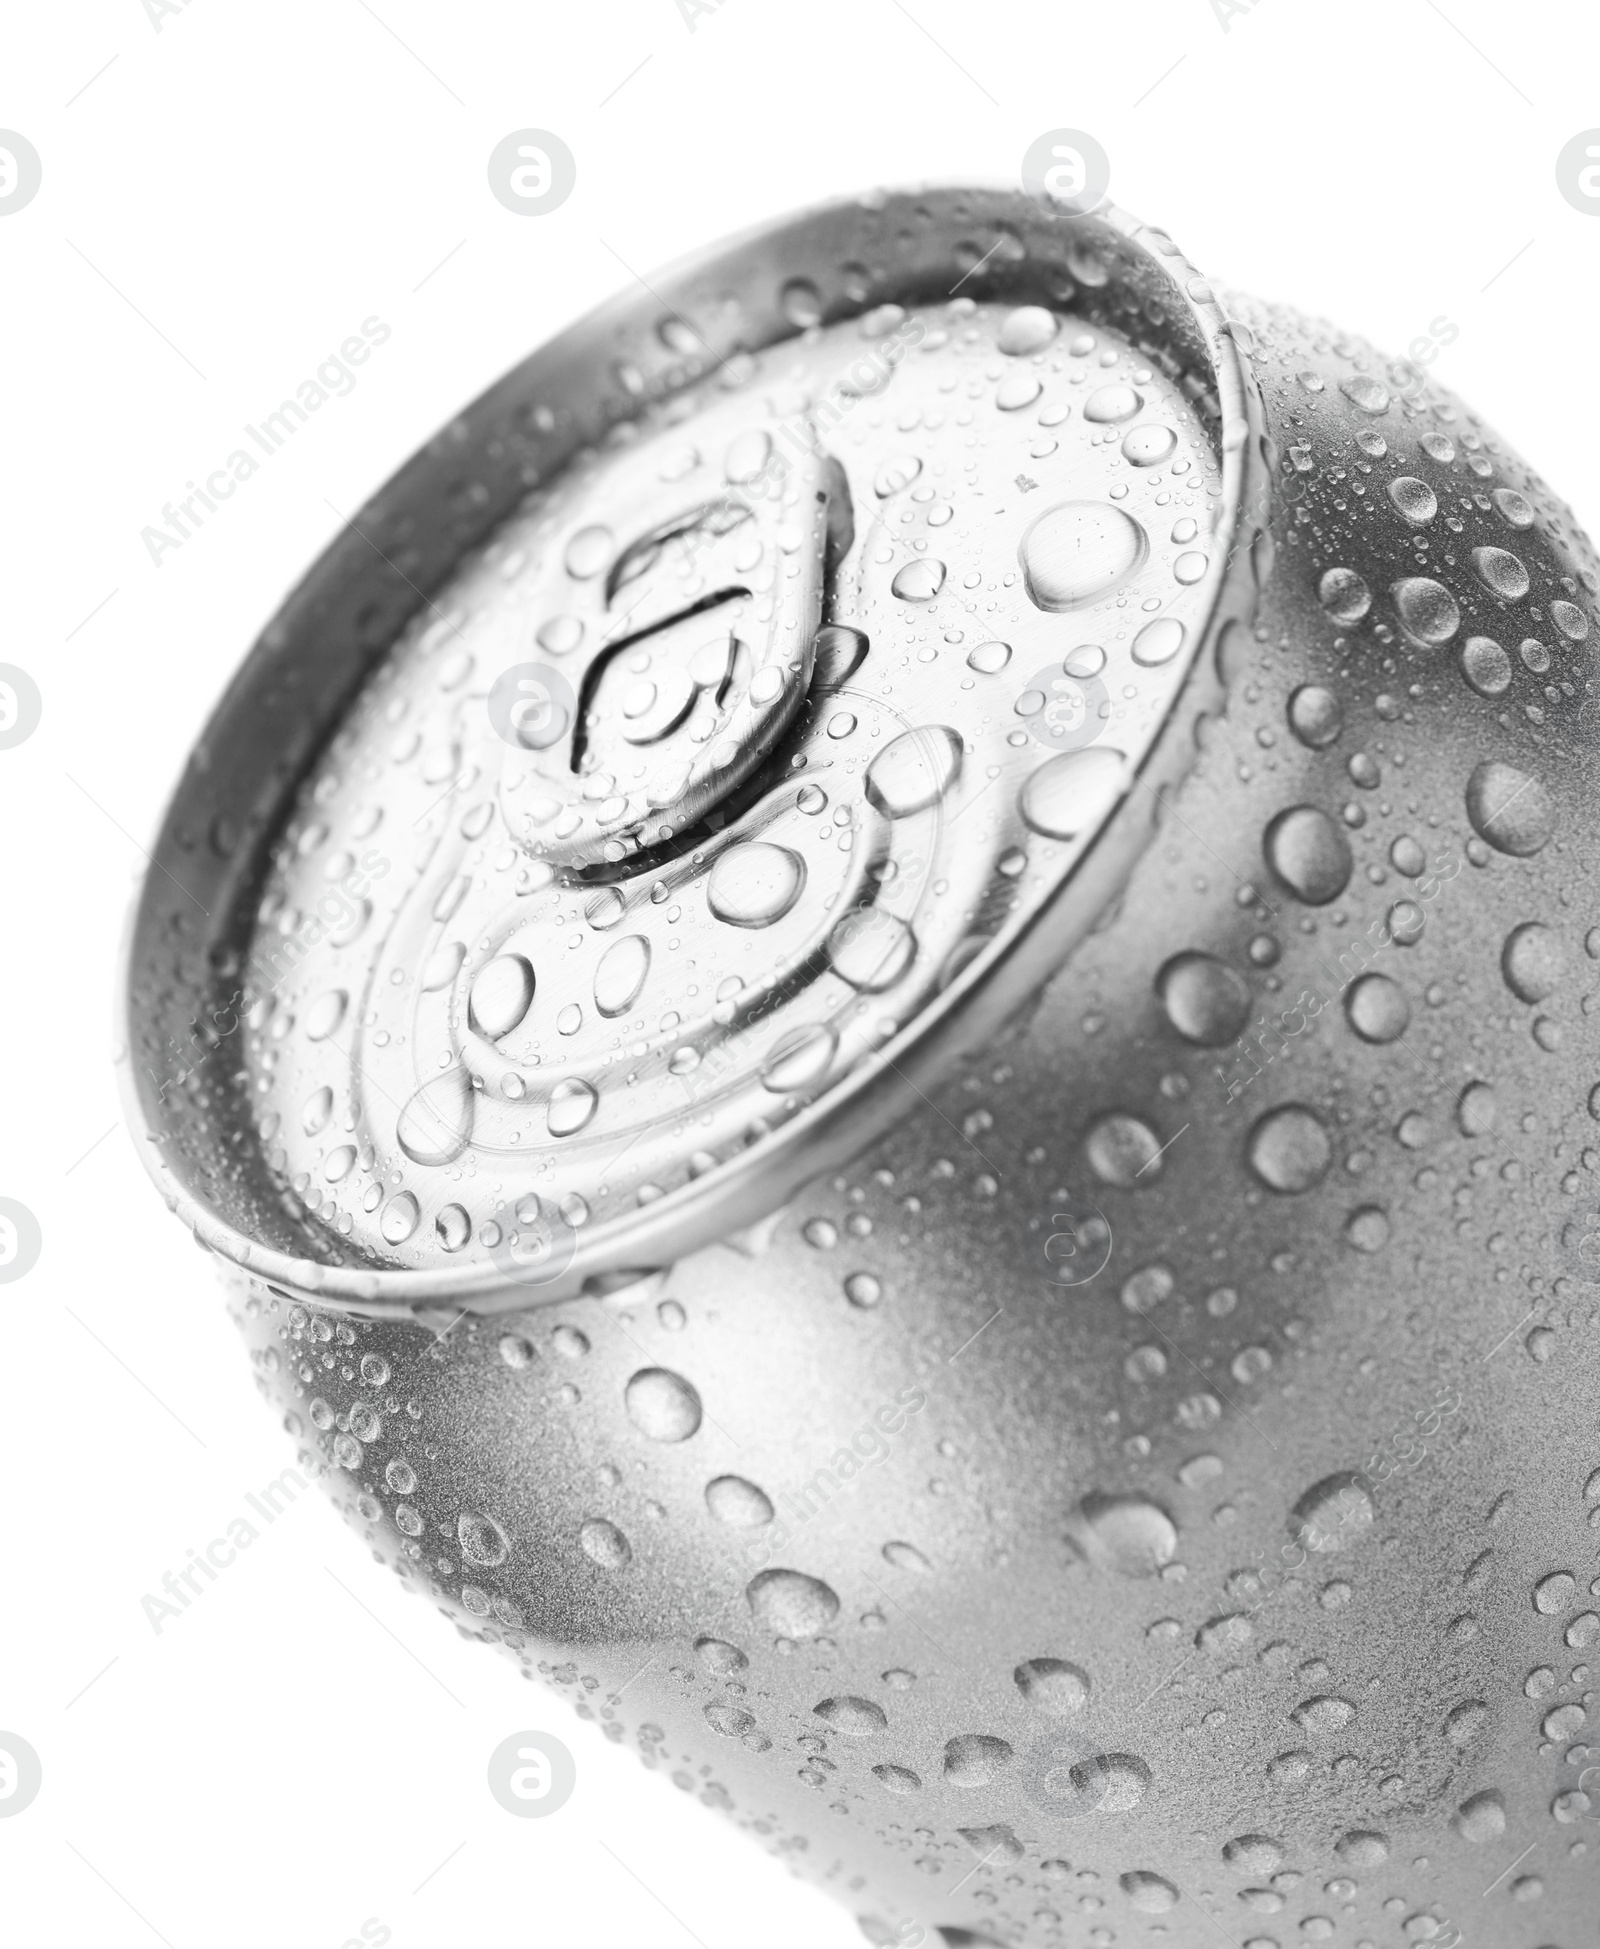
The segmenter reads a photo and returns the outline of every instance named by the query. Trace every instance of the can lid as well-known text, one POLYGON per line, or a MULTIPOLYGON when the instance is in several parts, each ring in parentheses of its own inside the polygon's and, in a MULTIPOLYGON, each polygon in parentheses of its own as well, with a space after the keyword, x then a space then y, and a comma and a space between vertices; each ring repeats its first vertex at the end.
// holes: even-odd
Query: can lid
POLYGON ((270 627, 210 725, 170 812, 130 940, 129 1094, 171 1197, 205 1243, 285 1291, 368 1312, 514 1308, 625 1280, 756 1219, 887 1127, 1041 983, 1114 896, 1193 751, 1193 719, 1216 700, 1211 641, 1250 601, 1247 506, 1261 499, 1260 408, 1213 295, 1166 238, 1113 211, 1065 222, 1009 192, 933 191, 827 207, 709 254, 579 325, 505 379, 359 515, 270 627))

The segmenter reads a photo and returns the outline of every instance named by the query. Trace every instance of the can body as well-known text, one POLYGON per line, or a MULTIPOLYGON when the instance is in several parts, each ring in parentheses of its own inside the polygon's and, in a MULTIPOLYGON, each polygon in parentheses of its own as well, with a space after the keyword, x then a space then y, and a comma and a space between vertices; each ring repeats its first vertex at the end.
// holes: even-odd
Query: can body
MULTIPOLYGON (((1218 451, 1250 445, 1264 485, 1221 538, 1233 577, 1169 713, 1164 759, 1124 801, 1102 885, 1085 869, 1062 897, 1086 914, 1048 981, 1025 983, 856 1150, 824 1148, 722 1239, 565 1296, 400 1316, 235 1266, 229 1285, 260 1378, 349 1519, 402 1577, 853 1909, 868 1940, 1000 1944, 1209 1938, 1578 1941, 1600 1893, 1600 1780, 1584 1743, 1600 1617, 1597 1295, 1590 1252, 1600 1061, 1594 1018, 1595 558, 1569 517, 1493 434, 1416 372, 1330 330, 1240 299, 1225 307, 1256 421, 1216 418, 1218 451)), ((865 217, 884 256, 924 203, 907 197, 865 217)), ((1024 250, 1006 297, 1064 305, 1024 250)), ((1106 289, 1073 244, 1077 298, 1106 289)), ((1120 323, 1161 338, 1148 295, 1120 323)), ((992 235, 965 206, 949 236, 992 235)))

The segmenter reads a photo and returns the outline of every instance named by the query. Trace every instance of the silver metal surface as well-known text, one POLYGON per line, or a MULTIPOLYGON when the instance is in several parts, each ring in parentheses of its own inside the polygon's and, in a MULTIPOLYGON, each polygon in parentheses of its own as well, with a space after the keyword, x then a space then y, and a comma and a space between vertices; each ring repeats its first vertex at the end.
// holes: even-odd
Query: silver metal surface
POLYGON ((257 647, 179 790, 131 938, 129 1092, 170 1202, 222 1259, 262 1383, 351 1521, 402 1577, 850 1904, 869 1940, 968 1943, 1476 1940, 1526 1949, 1593 1931, 1600 1785, 1584 1744, 1600 1615, 1593 1187, 1599 932, 1591 933, 1596 559, 1566 510, 1465 406, 1354 338, 1210 288, 1164 236, 1114 215, 1061 224, 1004 192, 933 191, 821 210, 709 256, 571 333, 505 380, 359 517, 257 647), (837 910, 910 930, 883 988, 841 975, 837 910), (834 423, 816 425, 841 353, 922 326, 834 423), (766 501, 740 495, 790 425, 812 428, 766 501), (1030 782, 1068 767, 1070 820, 1028 819, 1030 782), (547 673, 496 730, 493 680, 524 661, 547 673), (1088 406, 1096 360, 1141 402, 1088 406), (839 828, 825 846, 798 796, 817 782, 839 828), (1183 639, 1156 663, 1138 633, 1168 618, 1183 639), (762 568, 792 568, 793 602, 763 599, 762 568), (168 874, 219 918, 202 936, 168 874), (307 931, 319 880, 341 909, 307 931), (595 1121, 565 1128, 581 1082, 595 1121), (1146 552, 1105 511, 1134 511, 1146 552))

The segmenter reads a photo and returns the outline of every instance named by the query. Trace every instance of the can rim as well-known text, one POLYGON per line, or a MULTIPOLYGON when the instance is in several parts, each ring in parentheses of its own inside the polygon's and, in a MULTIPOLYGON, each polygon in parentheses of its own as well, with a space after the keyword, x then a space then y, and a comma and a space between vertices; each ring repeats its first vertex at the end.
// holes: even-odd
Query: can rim
MULTIPOLYGON (((148 872, 125 924, 119 974, 119 1082, 126 1119, 146 1169, 198 1243, 283 1296, 369 1317, 491 1315, 617 1289, 769 1216, 812 1179, 838 1168, 893 1128, 960 1059, 980 1049, 1051 976, 1098 919, 1155 833, 1163 799, 1193 765, 1196 723, 1223 703, 1219 650, 1225 633, 1248 622, 1263 574, 1255 543, 1265 533, 1272 492, 1264 401, 1219 300, 1166 234, 1108 203, 1081 217, 1053 216, 1016 188, 946 184, 815 204, 691 254, 588 313, 507 372, 408 460, 329 544, 278 611, 218 702, 163 813, 148 872), (992 273, 970 269, 963 283, 980 302, 1063 302, 1040 288, 1045 272, 1062 270, 1069 249, 1107 242, 1154 281, 1170 311, 1145 320, 1154 330, 1183 331, 1204 362, 1214 398, 1222 490, 1216 525, 1220 561, 1179 689, 1117 804, 1084 857, 1015 933, 982 952, 855 1071, 733 1159, 633 1210, 577 1232, 571 1260, 546 1283, 512 1282, 492 1263, 412 1269, 323 1264, 261 1243, 232 1223, 165 1155, 164 1091, 147 1088, 135 1058, 141 1013, 135 985, 155 881, 175 854, 195 851, 181 821, 189 795, 211 771, 211 748, 261 685, 271 659, 308 620, 347 566, 349 536, 379 528, 401 491, 446 471, 470 434, 500 408, 572 370, 594 342, 653 333, 700 289, 762 274, 774 286, 802 243, 865 220, 917 213, 939 233, 945 270, 959 269, 957 217, 978 230, 1053 240, 1052 262, 1008 259, 992 273)), ((920 301, 909 272, 889 271, 835 315, 843 319, 901 299, 920 301)), ((269 832, 316 754, 309 746, 273 769, 282 795, 262 823, 269 832)), ((769 336, 742 335, 739 346, 759 352, 801 329, 768 316, 769 336)))

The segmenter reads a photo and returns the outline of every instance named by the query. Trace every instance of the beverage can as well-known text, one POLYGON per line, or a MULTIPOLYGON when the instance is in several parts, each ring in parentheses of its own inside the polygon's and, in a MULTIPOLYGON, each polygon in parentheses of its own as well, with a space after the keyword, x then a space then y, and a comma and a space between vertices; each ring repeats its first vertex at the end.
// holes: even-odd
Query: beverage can
POLYGON ((1069 215, 1013 190, 881 193, 785 219, 650 280, 527 359, 420 452, 339 536, 262 636, 207 728, 169 810, 129 936, 126 1097, 170 1205, 221 1265, 262 1384, 353 1526, 417 1589, 833 1888, 875 1944, 1244 1939, 1573 1939, 1593 1904, 1585 1647, 1600 1638, 1593 1185, 1600 1051, 1593 1026, 1596 556, 1566 507, 1421 365, 1210 284, 1167 236, 1106 205, 1069 215))

